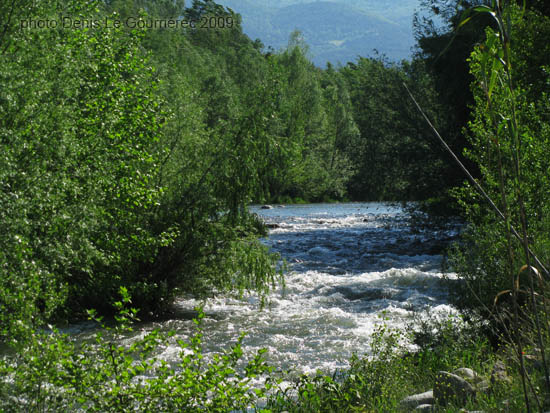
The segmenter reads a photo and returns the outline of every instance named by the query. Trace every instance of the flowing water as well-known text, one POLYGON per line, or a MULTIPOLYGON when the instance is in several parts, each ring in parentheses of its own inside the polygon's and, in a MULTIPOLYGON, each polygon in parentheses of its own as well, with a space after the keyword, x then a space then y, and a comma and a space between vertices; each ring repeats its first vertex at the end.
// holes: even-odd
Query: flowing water
MULTIPOLYGON (((251 354, 262 348, 268 348, 267 358, 274 367, 281 370, 293 369, 296 373, 308 373, 319 369, 328 372, 344 367, 353 353, 360 355, 369 354, 369 340, 373 331, 385 318, 392 326, 403 327, 414 322, 417 313, 445 314, 451 311, 441 270, 442 248, 457 233, 453 230, 412 232, 409 227, 406 213, 398 207, 377 203, 323 204, 276 207, 272 209, 250 208, 273 228, 265 242, 288 262, 290 270, 286 277, 286 288, 274 291, 269 298, 269 303, 262 311, 257 297, 249 296, 242 300, 229 297, 220 297, 208 301, 205 307, 204 336, 205 353, 221 352, 235 342, 240 332, 247 332, 243 347, 245 354, 251 354)), ((187 338, 195 329, 190 317, 180 317, 173 320, 148 325, 146 329, 157 327, 176 331, 179 338, 187 338)), ((192 300, 179 300, 180 314, 191 314, 199 302, 192 300)), ((180 348, 167 346, 161 357, 169 361, 178 359, 180 348)))

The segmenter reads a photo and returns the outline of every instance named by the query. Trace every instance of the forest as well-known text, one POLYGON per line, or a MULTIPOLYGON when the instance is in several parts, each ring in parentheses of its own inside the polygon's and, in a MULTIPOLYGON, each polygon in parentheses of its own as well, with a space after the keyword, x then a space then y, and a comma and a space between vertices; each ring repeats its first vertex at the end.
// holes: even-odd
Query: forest
MULTIPOLYGON (((251 377, 271 373, 259 354, 250 361, 242 378, 234 369, 241 355, 239 348, 206 367, 200 363, 200 331, 188 345, 197 357, 186 357, 178 371, 146 359, 167 339, 156 332, 127 350, 99 336, 95 346, 78 346, 51 326, 91 318, 99 321, 114 316, 119 323, 106 329, 132 329, 132 320, 161 318, 169 313, 174 298, 185 295, 201 298, 227 293, 255 292, 263 299, 284 280, 284 267, 259 239, 268 233, 262 221, 248 210, 249 204, 360 201, 414 201, 418 212, 440 220, 458 216, 467 224, 459 242, 449 251, 448 262, 464 283, 454 299, 469 320, 478 320, 475 337, 486 337, 482 344, 460 337, 434 336, 423 350, 455 355, 457 342, 464 343, 464 360, 485 359, 503 346, 514 354, 510 411, 542 411, 550 406, 550 382, 545 351, 550 337, 547 302, 550 253, 550 4, 544 0, 516 1, 421 0, 422 13, 414 19, 416 50, 411 61, 361 57, 342 66, 315 67, 300 32, 291 33, 286 49, 274 50, 243 34, 241 15, 210 0, 100 0, 21 0, 0 2, 0 344, 7 356, 0 358, 0 373, 11 380, 0 380, 0 411, 244 411, 272 388, 249 389, 251 377), (440 143, 409 96, 408 90, 493 204, 488 203, 440 143), (540 354, 545 381, 527 374, 523 358, 529 351, 540 354), (507 290, 511 299, 495 315, 494 302, 507 290), (157 374, 145 384, 131 380, 149 371, 157 374)), ((396 411, 392 394, 400 369, 425 369, 453 359, 410 356, 410 360, 388 354, 383 364, 355 360, 352 374, 338 384, 325 376, 302 379, 298 400, 276 396, 262 411, 396 411)), ((483 408, 489 410, 502 393, 496 392, 483 408)))

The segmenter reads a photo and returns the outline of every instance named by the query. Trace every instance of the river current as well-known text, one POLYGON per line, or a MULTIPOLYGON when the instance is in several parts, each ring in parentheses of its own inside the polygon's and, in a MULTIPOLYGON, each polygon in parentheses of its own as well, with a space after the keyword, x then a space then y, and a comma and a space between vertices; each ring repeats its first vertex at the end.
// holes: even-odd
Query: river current
MULTIPOLYGON (((267 348, 266 358, 276 370, 290 370, 297 374, 314 372, 318 370, 328 373, 346 366, 352 354, 370 355, 370 338, 377 325, 385 322, 396 328, 410 326, 422 316, 441 316, 454 311, 448 303, 448 291, 441 269, 443 246, 457 234, 454 230, 433 230, 411 231, 407 214, 399 207, 378 203, 350 203, 276 206, 269 210, 256 206, 250 207, 272 228, 264 242, 285 259, 289 266, 285 288, 278 288, 270 294, 268 303, 262 310, 258 297, 251 295, 241 299, 225 296, 208 300, 204 306, 203 339, 205 356, 228 349, 243 331, 247 333, 242 346, 245 354, 251 356, 262 348, 267 348)), ((191 299, 182 299, 177 302, 179 316, 174 319, 144 326, 142 333, 153 328, 176 331, 176 338, 186 339, 196 330, 190 316, 201 302, 191 299)), ((181 349, 177 346, 167 346, 159 358, 177 362, 181 349)))
MULTIPOLYGON (((417 314, 441 315, 451 312, 441 269, 441 245, 457 234, 452 231, 411 231, 406 214, 401 208, 379 203, 296 205, 263 209, 257 206, 250 208, 273 228, 264 242, 287 261, 290 270, 286 277, 286 287, 274 291, 269 297, 269 304, 262 310, 257 296, 247 296, 243 301, 228 296, 209 300, 205 306, 204 341, 206 353, 218 352, 234 343, 240 332, 248 332, 242 348, 250 355, 261 348, 268 348, 267 358, 274 368, 305 373, 321 370, 327 372, 344 367, 352 354, 362 355, 369 354, 369 339, 376 326, 385 320, 395 327, 404 327, 414 322, 417 314)), ((179 319, 163 323, 162 327, 172 329, 182 336, 188 336, 193 329, 192 321, 179 319)), ((194 300, 180 300, 177 305, 184 311, 190 311, 199 303, 194 300)), ((163 358, 177 360, 179 348, 166 348, 163 358)))

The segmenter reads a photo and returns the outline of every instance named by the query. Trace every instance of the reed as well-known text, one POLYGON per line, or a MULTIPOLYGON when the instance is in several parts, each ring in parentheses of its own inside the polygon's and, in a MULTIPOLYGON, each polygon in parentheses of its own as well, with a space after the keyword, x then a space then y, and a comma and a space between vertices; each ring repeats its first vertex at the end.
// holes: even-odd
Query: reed
POLYGON ((521 91, 515 86, 512 46, 513 27, 516 19, 521 19, 525 10, 525 0, 521 11, 509 1, 492 0, 491 5, 483 5, 470 8, 463 13, 456 27, 457 31, 479 14, 489 14, 492 18, 496 29, 486 28, 486 41, 474 52, 471 61, 472 72, 476 77, 475 87, 482 91, 485 102, 485 109, 491 131, 485 131, 491 137, 488 141, 491 151, 496 154, 497 192, 500 197, 498 204, 473 176, 447 144, 430 121, 409 90, 406 90, 432 130, 466 175, 474 187, 503 222, 507 257, 507 270, 511 288, 498 293, 495 298, 495 305, 505 296, 511 297, 511 314, 505 315, 494 310, 489 311, 504 327, 505 335, 515 352, 521 377, 526 411, 531 413, 534 403, 539 411, 543 410, 550 394, 550 377, 546 349, 549 325, 548 304, 543 295, 550 276, 547 268, 529 246, 531 238, 526 211, 524 173, 521 162, 528 147, 523 140, 526 132, 520 115, 519 103, 521 91), (545 401, 541 401, 534 384, 525 367, 524 348, 531 334, 540 353, 544 375, 545 401), (520 295, 526 297, 530 305, 526 308, 521 307, 519 301, 520 295), (520 288, 520 277, 523 273, 527 276, 527 288, 520 288), (523 264, 519 272, 514 269, 518 259, 523 264), (515 252, 519 247, 523 252, 521 257, 515 252), (519 224, 518 229, 512 223, 519 224), (527 332, 524 326, 530 326, 527 332))

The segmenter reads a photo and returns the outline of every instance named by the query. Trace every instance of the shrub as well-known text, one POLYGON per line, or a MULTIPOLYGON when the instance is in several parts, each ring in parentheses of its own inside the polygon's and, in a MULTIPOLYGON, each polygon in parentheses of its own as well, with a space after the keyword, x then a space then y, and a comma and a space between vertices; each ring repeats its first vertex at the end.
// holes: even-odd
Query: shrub
POLYGON ((2 356, 0 363, 0 410, 8 412, 38 412, 75 411, 98 412, 129 411, 151 412, 202 411, 225 413, 229 411, 245 411, 256 403, 268 391, 269 383, 262 386, 253 381, 271 372, 263 357, 265 350, 261 350, 247 361, 242 349, 243 333, 228 350, 207 360, 202 352, 202 338, 201 321, 205 315, 200 310, 195 321, 198 330, 187 341, 176 339, 174 333, 162 333, 157 330, 150 331, 132 341, 130 345, 120 345, 121 336, 131 334, 137 311, 128 309, 130 301, 127 291, 121 288, 122 300, 115 304, 119 309, 116 327, 112 328, 104 326, 93 335, 93 340, 79 343, 55 330, 35 332, 25 343, 18 346, 16 354, 2 356), (173 366, 155 356, 165 345, 177 345, 180 350, 179 361, 173 366))

